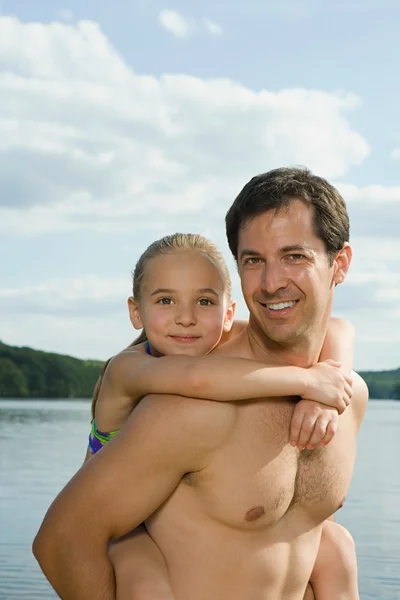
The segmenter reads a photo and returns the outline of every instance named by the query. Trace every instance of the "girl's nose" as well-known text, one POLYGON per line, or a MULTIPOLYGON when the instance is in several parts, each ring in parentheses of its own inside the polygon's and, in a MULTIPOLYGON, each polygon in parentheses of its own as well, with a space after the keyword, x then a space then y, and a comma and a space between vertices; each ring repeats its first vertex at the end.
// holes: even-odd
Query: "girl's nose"
POLYGON ((177 312, 175 319, 176 323, 180 324, 186 327, 196 324, 196 318, 194 310, 191 306, 182 306, 177 312))

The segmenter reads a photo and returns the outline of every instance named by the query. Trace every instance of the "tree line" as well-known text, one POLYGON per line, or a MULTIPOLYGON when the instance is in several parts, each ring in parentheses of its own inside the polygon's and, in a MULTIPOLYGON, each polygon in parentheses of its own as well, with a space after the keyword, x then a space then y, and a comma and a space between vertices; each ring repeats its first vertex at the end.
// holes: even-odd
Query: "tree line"
POLYGON ((0 397, 17 398, 90 398, 102 365, 102 361, 82 360, 68 356, 34 350, 30 348, 8 346, 0 341, 0 397))
MULTIPOLYGON (((68 356, 36 350, 24 347, 13 347, 0 342, 0 397, 15 398, 90 398, 101 369, 103 362, 94 360, 83 360, 68 356)), ((369 387, 370 399, 400 399, 400 368, 392 371, 360 372, 369 387)))

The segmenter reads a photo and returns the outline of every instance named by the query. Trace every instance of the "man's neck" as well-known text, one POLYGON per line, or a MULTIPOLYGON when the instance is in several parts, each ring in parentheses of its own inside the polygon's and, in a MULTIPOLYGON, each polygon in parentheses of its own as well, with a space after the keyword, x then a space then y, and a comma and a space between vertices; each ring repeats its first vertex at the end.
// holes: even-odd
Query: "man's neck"
POLYGON ((251 319, 246 330, 247 342, 253 359, 269 364, 280 365, 292 365, 307 368, 314 364, 318 361, 327 331, 327 324, 321 324, 313 329, 306 332, 296 340, 289 343, 283 344, 275 342, 268 338, 251 319))

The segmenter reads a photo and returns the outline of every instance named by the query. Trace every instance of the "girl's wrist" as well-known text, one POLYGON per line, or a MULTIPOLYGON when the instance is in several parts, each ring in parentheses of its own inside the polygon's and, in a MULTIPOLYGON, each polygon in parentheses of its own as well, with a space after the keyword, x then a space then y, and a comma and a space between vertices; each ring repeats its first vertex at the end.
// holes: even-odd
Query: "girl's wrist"
POLYGON ((309 397, 308 396, 308 391, 311 383, 310 380, 310 374, 309 369, 306 368, 296 367, 299 371, 298 375, 299 379, 299 386, 300 392, 297 393, 300 397, 305 398, 309 397))

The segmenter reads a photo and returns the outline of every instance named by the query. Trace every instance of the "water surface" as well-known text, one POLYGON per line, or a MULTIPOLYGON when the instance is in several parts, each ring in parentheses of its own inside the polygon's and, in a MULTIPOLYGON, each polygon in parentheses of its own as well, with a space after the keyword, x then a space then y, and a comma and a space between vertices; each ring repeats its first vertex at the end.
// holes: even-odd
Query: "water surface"
MULTIPOLYGON (((41 573, 31 553, 32 540, 51 501, 82 463, 86 450, 90 416, 90 403, 86 401, 0 401, 0 600, 54 600, 56 596, 41 573)), ((339 511, 337 520, 348 527, 356 541, 359 569, 361 600, 400 600, 400 402, 377 401, 370 402, 359 437, 357 462, 352 484, 344 508, 339 511)))

